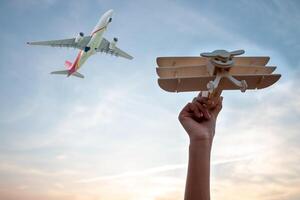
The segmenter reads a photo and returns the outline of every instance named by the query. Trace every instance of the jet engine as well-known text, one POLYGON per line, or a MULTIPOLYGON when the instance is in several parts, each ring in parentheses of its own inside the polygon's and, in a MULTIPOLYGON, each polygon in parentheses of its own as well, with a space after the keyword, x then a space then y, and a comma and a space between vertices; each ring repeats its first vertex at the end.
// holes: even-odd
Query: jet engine
POLYGON ((116 45, 117 41, 118 43, 118 38, 112 38, 114 39, 110 42, 109 47, 110 49, 114 49, 116 45))
POLYGON ((79 43, 82 39, 84 37, 84 33, 82 32, 81 31, 75 39, 75 43, 79 43))

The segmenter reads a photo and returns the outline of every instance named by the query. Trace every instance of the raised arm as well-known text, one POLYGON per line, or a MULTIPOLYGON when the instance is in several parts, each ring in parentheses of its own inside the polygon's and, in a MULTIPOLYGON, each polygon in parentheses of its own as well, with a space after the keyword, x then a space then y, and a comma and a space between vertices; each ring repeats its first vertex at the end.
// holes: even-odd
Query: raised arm
POLYGON ((218 114, 222 108, 222 97, 220 97, 210 100, 208 98, 202 97, 200 93, 199 96, 193 100, 193 102, 187 104, 179 114, 179 119, 182 125, 188 134, 190 139, 188 171, 187 176, 185 194, 185 200, 210 200, 210 156, 213 138, 214 138, 216 121, 218 114))

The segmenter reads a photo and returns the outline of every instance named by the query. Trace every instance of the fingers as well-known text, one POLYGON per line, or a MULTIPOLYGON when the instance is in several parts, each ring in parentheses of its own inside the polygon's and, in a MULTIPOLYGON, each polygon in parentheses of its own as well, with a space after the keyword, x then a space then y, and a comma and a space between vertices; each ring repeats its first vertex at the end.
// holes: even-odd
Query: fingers
POLYGON ((184 119, 185 118, 201 118, 203 115, 200 111, 197 106, 192 103, 188 103, 182 110, 179 115, 179 117, 178 117, 180 121, 184 119))
POLYGON ((201 91, 199 95, 197 95, 199 96, 194 98, 192 104, 194 108, 195 105, 197 109, 200 113, 200 117, 199 116, 199 114, 195 115, 199 118, 204 118, 203 117, 206 119, 210 119, 211 117, 211 116, 208 110, 208 98, 206 97, 201 97, 201 91))
POLYGON ((212 103, 211 100, 207 97, 203 97, 199 96, 194 98, 193 102, 197 102, 201 104, 202 106, 206 108, 210 106, 209 105, 212 103))
POLYGON ((210 119, 210 117, 211 117, 208 109, 209 107, 210 102, 209 101, 208 97, 205 97, 201 96, 201 91, 196 99, 195 97, 193 103, 195 103, 200 111, 202 112, 205 119, 210 119))
POLYGON ((190 103, 189 103, 186 105, 185 106, 181 111, 179 114, 178 118, 180 121, 184 119, 185 117, 189 117, 190 116, 190 112, 192 112, 190 108, 190 103))
POLYGON ((209 119, 211 118, 211 116, 206 105, 204 104, 202 104, 197 101, 194 102, 194 103, 201 112, 202 113, 204 118, 209 119))
POLYGON ((205 97, 199 96, 202 94, 200 93, 197 98, 194 98, 193 103, 195 103, 199 109, 203 114, 206 119, 210 119, 212 116, 217 117, 218 113, 221 111, 222 107, 222 103, 223 97, 216 97, 211 99, 207 97, 205 97))
POLYGON ((188 103, 182 110, 179 115, 179 117, 178 117, 180 121, 183 121, 184 119, 191 118, 198 121, 202 119, 203 119, 204 116, 208 116, 206 112, 205 114, 204 108, 198 103, 194 102, 190 103, 188 103))
POLYGON ((187 104, 182 110, 179 115, 179 120, 183 120, 185 118, 192 118, 198 120, 196 121, 208 120, 212 117, 216 118, 219 112, 221 111, 222 107, 222 103, 223 97, 219 97, 212 99, 207 98, 209 97, 202 97, 200 92, 199 96, 194 98, 192 102, 187 104))

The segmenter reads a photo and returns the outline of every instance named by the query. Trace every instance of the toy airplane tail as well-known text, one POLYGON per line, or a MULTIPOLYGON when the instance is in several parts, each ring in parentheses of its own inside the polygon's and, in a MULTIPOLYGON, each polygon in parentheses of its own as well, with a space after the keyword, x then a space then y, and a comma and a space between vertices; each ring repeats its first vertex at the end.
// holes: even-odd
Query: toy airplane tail
POLYGON ((84 78, 84 76, 78 72, 70 73, 70 69, 71 69, 73 64, 71 64, 73 63, 69 61, 65 61, 65 67, 69 70, 54 71, 50 73, 53 74, 60 75, 64 75, 71 76, 69 75, 75 76, 80 78, 84 78))

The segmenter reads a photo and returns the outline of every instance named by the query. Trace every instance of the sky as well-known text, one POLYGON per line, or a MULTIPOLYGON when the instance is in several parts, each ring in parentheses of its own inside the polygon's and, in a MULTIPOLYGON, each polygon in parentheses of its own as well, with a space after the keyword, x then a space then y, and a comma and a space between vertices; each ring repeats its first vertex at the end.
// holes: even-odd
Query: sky
POLYGON ((300 200, 300 90, 299 86, 300 64, 299 58, 300 46, 300 1, 243 0, 237 1, 184 1, 166 0, 140 1, 70 0, 66 1, 52 0, 2 0, 0 4, 1 47, 0 82, 0 199, 13 200, 96 200, 101 199, 118 200, 183 200, 188 152, 188 137, 176 118, 182 107, 196 96, 196 92, 180 93, 168 93, 159 88, 155 71, 157 56, 197 56, 201 53, 218 49, 236 50, 244 48, 246 56, 271 56, 269 65, 277 66, 275 73, 282 73, 282 78, 270 88, 242 93, 238 91, 224 91, 223 108, 218 119, 212 154, 211 173, 211 199, 236 200, 300 200), (104 36, 110 41, 114 36, 119 38, 118 46, 135 57, 129 60, 98 54, 91 57, 80 70, 86 79, 49 75, 51 71, 62 70, 65 60, 74 60, 78 50, 71 49, 27 46, 26 41, 60 39, 74 37, 80 32, 89 35, 102 14, 109 9, 114 9, 113 20, 104 36))

